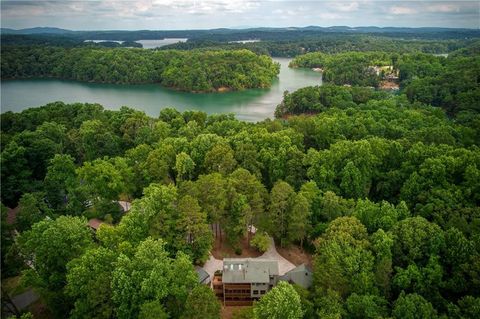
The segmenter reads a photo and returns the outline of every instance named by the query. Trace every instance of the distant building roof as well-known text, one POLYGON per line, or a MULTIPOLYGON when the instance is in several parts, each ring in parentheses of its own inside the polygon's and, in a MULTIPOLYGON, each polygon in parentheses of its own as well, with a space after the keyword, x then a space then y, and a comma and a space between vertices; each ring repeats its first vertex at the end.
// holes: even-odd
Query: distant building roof
POLYGON ((15 206, 17 207, 13 208, 14 209, 8 208, 6 222, 9 225, 13 225, 16 223, 16 219, 17 215, 20 210, 20 206, 15 206))
POLYGON ((278 276, 279 272, 278 261, 274 260, 245 258, 225 258, 223 261, 223 268, 222 281, 225 283, 270 283, 270 276, 278 276))
POLYGON ((288 281, 288 282, 296 284, 304 288, 308 288, 311 286, 313 278, 312 277, 313 275, 311 269, 310 269, 304 264, 301 265, 289 271, 279 278, 279 280, 288 281))
POLYGON ((129 211, 131 207, 131 203, 126 201, 118 201, 118 203, 123 211, 125 213, 129 211))
POLYGON ((99 229, 100 225, 104 223, 104 222, 96 218, 95 218, 88 220, 88 224, 92 229, 97 230, 99 229))
POLYGON ((195 269, 198 275, 198 279, 199 283, 204 284, 209 284, 211 281, 210 275, 201 267, 197 266, 195 269))

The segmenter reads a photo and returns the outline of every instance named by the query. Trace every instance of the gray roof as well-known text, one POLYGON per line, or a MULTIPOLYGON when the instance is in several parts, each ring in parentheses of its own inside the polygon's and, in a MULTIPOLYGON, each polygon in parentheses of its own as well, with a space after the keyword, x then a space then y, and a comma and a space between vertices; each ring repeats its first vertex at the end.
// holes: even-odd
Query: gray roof
POLYGON ((225 283, 270 283, 270 276, 278 276, 279 273, 278 262, 275 260, 244 258, 225 258, 223 261, 223 268, 222 281, 225 283))
POLYGON ((303 264, 291 270, 279 278, 279 280, 287 281, 298 285, 304 288, 308 288, 310 287, 312 283, 313 277, 312 271, 304 264, 303 264))
POLYGON ((199 283, 203 283, 208 284, 210 281, 210 275, 202 268, 197 266, 195 269, 198 275, 198 279, 199 283))

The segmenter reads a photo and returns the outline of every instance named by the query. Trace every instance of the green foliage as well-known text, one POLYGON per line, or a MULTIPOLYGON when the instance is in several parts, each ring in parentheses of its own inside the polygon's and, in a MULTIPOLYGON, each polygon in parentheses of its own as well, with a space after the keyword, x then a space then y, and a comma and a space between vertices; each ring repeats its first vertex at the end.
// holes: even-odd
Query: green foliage
POLYGON ((20 231, 24 231, 30 229, 32 225, 46 218, 53 217, 53 212, 48 206, 44 199, 45 195, 46 194, 37 192, 38 193, 26 193, 21 196, 19 203, 19 211, 16 216, 16 222, 15 227, 20 231))
POLYGON ((177 172, 177 180, 189 180, 191 177, 193 173, 194 167, 195 169, 195 164, 188 154, 187 154, 183 152, 176 156, 176 161, 175 168, 177 172))
POLYGON ((387 66, 392 65, 392 59, 389 54, 382 52, 348 52, 330 55, 314 52, 296 57, 289 65, 293 67, 298 67, 319 68, 323 69, 323 81, 333 83, 338 85, 349 84, 347 85, 368 86, 377 87, 381 78, 375 71, 373 67, 387 66))
POLYGON ((302 308, 304 312, 304 314, 303 318, 314 318, 314 303, 312 299, 312 295, 310 290, 295 284, 293 284, 293 286, 297 293, 299 294, 301 301, 302 308))
POLYGON ((191 252, 192 258, 196 261, 200 263, 205 261, 212 247, 212 235, 207 223, 207 217, 206 213, 202 212, 200 207, 196 199, 186 194, 178 203, 178 211, 179 215, 176 225, 176 231, 177 239, 173 241, 177 244, 177 249, 187 252, 191 252))
POLYGON ((289 242, 289 219, 291 215, 292 208, 294 201, 295 193, 292 187, 287 183, 279 180, 272 189, 270 197, 270 207, 268 213, 270 223, 267 228, 269 233, 272 234, 275 239, 282 241, 282 245, 289 242))
POLYGON ((82 160, 91 161, 96 158, 104 156, 113 156, 119 154, 120 138, 114 134, 111 130, 109 130, 107 125, 98 119, 83 121, 79 129, 75 134, 76 135, 74 141, 78 151, 82 156, 82 160))
POLYGON ((167 51, 117 48, 109 49, 94 47, 74 48, 23 46, 11 46, 2 49, 2 78, 48 77, 52 77, 82 81, 108 83, 159 83, 164 86, 192 92, 211 92, 224 89, 231 90, 240 90, 250 88, 261 88, 270 87, 272 80, 279 74, 279 65, 273 62, 270 57, 263 55, 258 55, 248 50, 180 51, 173 50, 167 51))
POLYGON ((480 110, 479 97, 480 92, 478 86, 478 75, 480 72, 480 60, 478 56, 464 57, 455 56, 446 58, 426 56, 427 55, 416 55, 411 57, 407 56, 400 59, 399 63, 400 77, 406 94, 411 101, 419 101, 423 103, 441 107, 451 115, 455 115, 460 112, 470 112, 477 115, 480 110))
POLYGON ((410 318, 414 319, 427 318, 437 318, 437 314, 435 310, 432 305, 421 296, 417 294, 408 294, 402 293, 395 302, 393 308, 392 314, 394 318, 410 318))
POLYGON ((334 290, 328 289, 327 291, 316 299, 317 315, 319 318, 336 319, 341 319, 344 312, 342 305, 342 299, 338 293, 334 290))
POLYGON ((282 281, 265 295, 261 298, 259 302, 255 303, 253 310, 254 318, 259 319, 284 319, 299 319, 303 317, 304 311, 302 310, 300 297, 293 287, 289 284, 282 281))
POLYGON ((102 247, 88 249, 81 257, 74 259, 67 264, 67 282, 66 291, 68 295, 75 299, 75 303, 74 308, 71 314, 71 318, 83 318, 87 317, 94 318, 111 318, 114 312, 114 306, 112 300, 111 285, 112 271, 118 255, 113 251, 102 247))
POLYGON ((234 155, 233 151, 230 147, 222 145, 215 145, 212 149, 205 154, 204 166, 207 172, 216 172, 220 173, 224 175, 231 173, 235 168, 236 164, 236 160, 234 159, 234 155))
POLYGON ((56 314, 64 314, 69 308, 70 302, 65 296, 63 291, 66 281, 67 263, 73 259, 81 256, 87 249, 93 245, 92 235, 86 224, 86 220, 78 217, 73 217, 61 216, 54 220, 50 219, 43 220, 33 225, 31 229, 22 233, 18 238, 18 244, 22 255, 26 262, 30 263, 33 267, 25 272, 30 284, 39 290, 52 311, 56 314))
POLYGON ((164 247, 164 243, 160 240, 154 240, 149 238, 139 244, 132 256, 128 256, 124 254, 120 254, 117 260, 115 268, 112 273, 112 299, 116 307, 116 314, 118 318, 124 318, 137 317, 141 311, 146 315, 145 312, 155 311, 159 311, 157 306, 152 311, 152 305, 144 306, 144 304, 152 301, 156 301, 165 303, 169 298, 173 298, 174 302, 170 311, 183 308, 189 290, 193 288, 197 285, 197 276, 189 259, 182 253, 175 259, 170 258, 164 247))
MULTIPOLYGON (((443 108, 449 115, 456 115, 461 112, 466 112, 472 115, 478 113, 480 109, 477 79, 480 69, 480 59, 474 55, 461 56, 460 54, 450 56, 447 58, 421 53, 399 55, 376 52, 367 53, 349 52, 330 55, 318 52, 314 52, 296 57, 289 65, 295 67, 322 68, 324 82, 339 85, 346 85, 378 87, 383 76, 381 71, 377 72, 373 67, 389 66, 393 68, 393 75, 398 74, 401 90, 411 102, 419 102, 443 108)), ((365 103, 367 99, 380 97, 379 93, 359 87, 333 89, 328 88, 303 88, 291 94, 286 94, 282 103, 277 107, 276 116, 280 117, 286 114, 315 113, 325 111, 329 106, 329 102, 338 107, 344 108, 353 102, 357 104, 365 103)))
POLYGON ((402 202, 395 207, 395 206, 385 201, 378 203, 374 203, 367 199, 365 200, 359 200, 355 206, 354 215, 356 217, 366 226, 369 233, 372 233, 379 229, 382 229, 386 231, 390 230, 397 222, 410 216, 408 208, 404 202, 402 202))
POLYGON ((289 219, 287 232, 288 234, 287 240, 291 242, 299 241, 301 246, 303 246, 303 241, 311 231, 310 218, 311 213, 309 209, 309 204, 307 199, 301 194, 297 194, 293 199, 293 203, 290 214, 289 219))
POLYGON ((393 237, 391 233, 387 233, 381 229, 380 229, 372 235, 370 239, 372 245, 372 249, 374 253, 376 258, 375 265, 375 280, 377 285, 381 291, 386 297, 390 297, 391 282, 391 278, 393 270, 392 267, 393 262, 392 259, 392 247, 394 243, 393 237))
POLYGON ((354 293, 346 300, 346 307, 347 313, 346 318, 380 318, 387 317, 388 313, 387 307, 388 303, 384 298, 378 296, 372 295, 358 295, 354 293))
POLYGON ((26 154, 27 151, 25 147, 20 146, 12 140, 2 151, 1 157, 2 201, 9 205, 15 205, 16 201, 21 194, 31 189, 29 182, 32 172, 27 163, 26 154))
MULTIPOLYGON (((266 244, 265 231, 283 245, 304 244, 306 253, 315 249, 313 287, 308 292, 295 287, 305 317, 337 318, 362 317, 427 317, 433 313, 454 318, 476 317, 480 280, 479 207, 479 118, 469 110, 460 112, 451 120, 441 109, 413 101, 408 94, 391 95, 368 88, 329 85, 307 88, 286 95, 283 104, 288 118, 252 123, 237 121, 233 115, 210 115, 192 111, 181 113, 173 109, 163 109, 157 119, 127 107, 115 111, 105 110, 98 104, 64 104, 59 102, 17 113, 8 112, 1 115, 2 201, 10 207, 24 206, 17 217, 18 245, 14 243, 2 213, 2 274, 14 274, 20 269, 10 259, 20 254, 35 265, 25 276, 43 296, 57 316, 108 318, 153 317, 180 318, 186 310, 187 301, 196 307, 208 306, 192 294, 198 280, 191 264, 205 261, 212 246, 213 235, 240 250, 238 244, 244 237, 254 245, 266 244), (116 226, 103 225, 97 232, 95 242, 85 220, 68 217, 49 219, 65 214, 109 218, 116 226), (116 200, 132 200, 132 207, 128 214, 120 214, 116 200), (259 231, 251 241, 247 230, 253 225, 259 231), (318 113, 307 116, 291 116, 299 112, 318 113)), ((424 65, 415 65, 414 57, 388 55, 403 72, 405 86, 450 68, 450 59, 418 56, 424 65)), ((458 85, 452 72, 452 91, 458 85)))
POLYGON ((147 302, 142 305, 140 311, 138 318, 141 319, 167 319, 169 318, 168 314, 165 310, 163 305, 160 302, 156 301, 150 301, 152 302, 147 302))
POLYGON ((301 88, 292 93, 286 92, 281 103, 277 107, 275 113, 275 117, 281 117, 285 115, 290 115, 306 113, 319 113, 324 112, 334 107, 344 109, 366 103, 370 100, 383 100, 390 96, 384 92, 380 92, 368 87, 352 87, 340 86, 329 84, 325 84, 321 86, 307 87, 301 88))
POLYGON ((64 155, 56 154, 52 160, 51 158, 50 164, 47 169, 47 172, 44 181, 44 185, 46 192, 46 198, 49 204, 56 209, 60 209, 64 207, 66 203, 66 197, 70 188, 74 187, 76 175, 74 160, 70 155, 64 155))
POLYGON ((0 223, 1 231, 0 245, 1 245, 0 251, 1 255, 1 279, 17 275, 20 271, 24 265, 23 262, 19 256, 17 256, 16 246, 14 244, 14 230, 13 225, 11 225, 7 222, 8 214, 8 208, 3 205, 3 203, 0 203, 0 207, 1 219, 0 223))
POLYGON ((466 318, 470 317, 471 318, 477 317, 480 313, 480 298, 475 298, 471 296, 466 296, 461 299, 458 302, 461 315, 466 318))
POLYGON ((26 312, 28 313, 23 313, 22 315, 18 316, 11 316, 7 318, 9 319, 34 319, 34 317, 32 313, 30 312, 26 312))
POLYGON ((220 319, 220 314, 221 306, 219 301, 211 289, 207 286, 201 285, 193 288, 188 297, 186 301, 184 310, 182 314, 181 318, 186 319, 204 318, 207 319, 220 319))
POLYGON ((428 262, 430 256, 434 255, 438 255, 444 244, 444 236, 443 232, 438 225, 429 222, 421 217, 411 217, 397 223, 392 230, 393 235, 395 236, 394 244, 392 250, 395 264, 403 266, 413 263, 424 265, 428 262))
POLYGON ((263 252, 267 251, 270 246, 271 242, 271 240, 267 233, 263 232, 257 232, 252 239, 250 243, 250 244, 254 247, 259 251, 263 253, 263 252))
POLYGON ((121 194, 129 195, 133 190, 129 182, 133 177, 132 169, 127 166, 125 159, 117 157, 112 159, 105 158, 103 159, 97 159, 91 162, 85 162, 84 165, 76 170, 77 178, 75 185, 70 188, 70 199, 67 205, 67 209, 72 211, 90 209, 87 215, 89 218, 98 217, 102 218, 107 215, 111 215, 116 222, 119 218, 120 212, 119 206, 114 201, 118 200, 121 194))
POLYGON ((360 171, 353 162, 349 161, 342 171, 342 178, 340 186, 343 192, 347 197, 352 198, 362 198, 366 196, 365 184, 366 184, 360 171))
POLYGON ((345 297, 352 293, 363 294, 370 294, 376 292, 374 285, 374 257, 368 248, 369 243, 365 227, 355 217, 339 217, 330 224, 326 231, 316 242, 316 249, 317 253, 314 260, 314 265, 316 269, 323 269, 314 273, 315 285, 317 292, 321 295, 330 290, 337 292, 341 297, 345 297))

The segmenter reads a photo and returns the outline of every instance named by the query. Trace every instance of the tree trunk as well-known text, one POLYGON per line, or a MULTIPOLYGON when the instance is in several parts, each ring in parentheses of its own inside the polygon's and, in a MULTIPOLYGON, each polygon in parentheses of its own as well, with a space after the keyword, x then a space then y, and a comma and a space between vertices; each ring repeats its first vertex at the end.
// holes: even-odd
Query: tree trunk
POLYGON ((222 237, 222 226, 221 228, 220 223, 218 223, 220 238, 220 242, 221 244, 223 240, 222 237))

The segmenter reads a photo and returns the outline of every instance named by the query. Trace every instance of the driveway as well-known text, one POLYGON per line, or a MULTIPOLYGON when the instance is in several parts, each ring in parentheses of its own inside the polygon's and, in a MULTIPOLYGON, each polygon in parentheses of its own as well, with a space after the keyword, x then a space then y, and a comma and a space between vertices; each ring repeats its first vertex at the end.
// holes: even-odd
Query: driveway
POLYGON ((220 270, 222 270, 223 265, 223 261, 219 259, 217 259, 212 255, 210 255, 209 258, 204 265, 203 268, 210 276, 210 277, 213 281, 213 278, 215 271, 220 270))
MULTIPOLYGON (((287 272, 297 267, 292 263, 280 255, 277 251, 274 242, 273 238, 271 238, 271 243, 269 249, 262 255, 258 257, 251 259, 260 259, 277 260, 279 268, 279 275, 282 276, 287 272)), ((214 273, 218 270, 222 270, 223 264, 223 260, 217 259, 211 254, 209 258, 206 262, 202 268, 210 275, 210 278, 213 278, 214 273)))
POLYGON ((278 261, 279 271, 279 275, 281 276, 285 274, 287 272, 295 268, 296 266, 292 263, 286 259, 277 252, 273 238, 270 238, 271 242, 269 249, 261 256, 256 258, 263 259, 276 260, 278 261))

